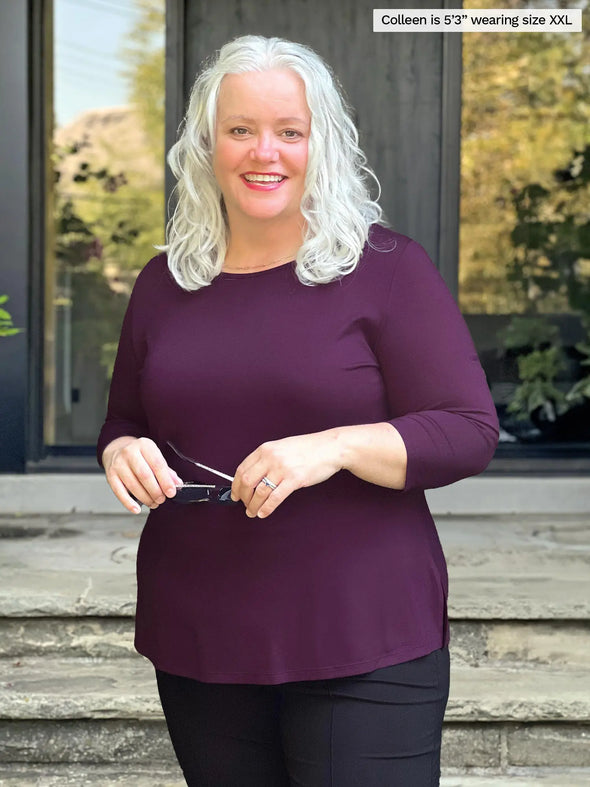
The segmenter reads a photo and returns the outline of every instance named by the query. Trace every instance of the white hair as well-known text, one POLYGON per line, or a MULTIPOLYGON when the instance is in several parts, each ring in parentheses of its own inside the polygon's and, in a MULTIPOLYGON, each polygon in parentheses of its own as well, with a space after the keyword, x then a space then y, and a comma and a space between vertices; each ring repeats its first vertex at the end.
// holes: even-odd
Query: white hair
POLYGON ((198 75, 191 92, 188 108, 180 127, 180 136, 169 152, 167 160, 177 182, 172 194, 178 201, 166 228, 166 245, 156 247, 167 252, 169 268, 177 283, 185 290, 196 290, 209 284, 221 272, 228 244, 229 230, 221 192, 213 173, 212 160, 215 138, 217 100, 224 75, 274 69, 290 69, 303 80, 311 118, 305 186, 300 209, 306 223, 303 241, 296 258, 296 273, 300 282, 307 285, 327 283, 354 271, 369 236, 370 224, 384 222, 382 210, 377 201, 381 192, 380 185, 358 144, 358 134, 338 81, 322 58, 307 46, 277 38, 247 35, 225 44, 198 75), (376 181, 378 192, 376 200, 372 200, 366 182, 367 175, 376 181))

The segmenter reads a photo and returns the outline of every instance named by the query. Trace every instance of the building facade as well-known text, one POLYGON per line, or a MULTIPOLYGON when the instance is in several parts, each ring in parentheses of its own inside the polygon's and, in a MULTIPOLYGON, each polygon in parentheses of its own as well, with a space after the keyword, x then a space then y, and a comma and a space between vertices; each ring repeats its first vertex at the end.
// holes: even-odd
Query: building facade
MULTIPOLYGON (((529 74, 543 73, 542 49, 533 38, 528 44, 497 38, 476 41, 458 33, 373 34, 372 5, 365 0, 332 0, 317 6, 304 0, 247 4, 237 0, 127 0, 118 4, 111 0, 16 0, 0 5, 0 73, 4 110, 0 115, 3 177, 0 208, 3 255, 0 276, 0 293, 10 297, 2 304, 20 333, 0 338, 0 472, 97 472, 93 445, 102 421, 118 331, 133 278, 164 236, 165 206, 174 184, 163 157, 174 140, 194 76, 203 60, 233 36, 249 33, 286 37, 310 45, 332 65, 353 108, 362 146, 382 186, 381 203, 391 227, 418 240, 434 260, 466 316, 501 416, 503 438, 488 473, 588 472, 590 388, 584 363, 585 319, 590 313, 590 252, 577 235, 560 235, 558 248, 547 231, 544 247, 533 232, 549 225, 533 213, 534 204, 554 211, 551 228, 582 226, 588 210, 590 158, 583 129, 588 106, 576 93, 576 109, 566 110, 576 67, 561 78, 558 97, 571 133, 562 140, 562 179, 542 187, 547 195, 530 189, 544 173, 509 170, 503 139, 510 139, 515 111, 537 128, 537 107, 556 104, 547 84, 534 91, 529 74), (88 97, 110 80, 115 56, 92 40, 91 23, 74 25, 71 16, 84 10, 120 40, 126 40, 127 100, 114 106, 65 110, 67 81, 88 97), (523 50, 528 58, 528 94, 517 80, 491 96, 496 65, 523 60, 523 50), (558 190, 576 186, 577 213, 560 208, 558 190), (487 185, 486 156, 497 165, 495 187, 487 185), (510 121, 503 129, 485 120, 504 111, 510 121), (527 376, 526 360, 538 362, 539 373, 527 376), (479 70, 484 60, 489 78, 484 87, 479 70)), ((588 47, 582 39, 548 43, 555 58, 571 62, 571 46, 588 47)), ((455 0, 428 0, 428 8, 460 8, 455 0)), ((522 157, 543 143, 530 135, 522 157)), ((417 4, 403 0, 396 7, 409 8, 417 4)))

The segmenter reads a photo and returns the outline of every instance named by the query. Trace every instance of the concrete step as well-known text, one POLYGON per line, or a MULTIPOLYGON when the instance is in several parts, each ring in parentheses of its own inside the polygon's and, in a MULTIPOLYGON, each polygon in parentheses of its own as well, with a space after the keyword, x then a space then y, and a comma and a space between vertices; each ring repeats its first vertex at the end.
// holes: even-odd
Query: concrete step
MULTIPOLYGON (((462 620, 590 620, 590 595, 587 591, 588 565, 590 554, 590 517, 578 515, 491 516, 437 517, 436 522, 448 563, 450 582, 449 611, 451 618, 462 620)), ((135 608, 135 562, 138 540, 146 517, 71 514, 46 516, 0 516, 0 537, 3 533, 0 566, 4 580, 0 589, 0 617, 31 617, 132 616, 135 608)))
POLYGON ((440 783, 441 787, 587 787, 590 783, 590 772, 585 771, 548 769, 531 769, 527 771, 508 769, 507 772, 493 775, 443 775, 440 783))
MULTIPOLYGON (((142 720, 126 718, 118 719, 0 720, 0 766, 42 764, 48 765, 90 763, 102 765, 144 766, 148 751, 150 759, 160 767, 173 766, 176 761, 163 719, 142 720)), ((447 722, 443 726, 442 749, 442 768, 460 768, 465 772, 478 768, 487 772, 499 772, 503 767, 551 767, 590 768, 590 726, 586 724, 565 723, 447 722)))
MULTIPOLYGON (((548 472, 541 471, 538 475, 494 474, 486 472, 481 475, 467 478, 448 486, 426 490, 426 498, 433 514, 478 514, 551 512, 560 515, 564 513, 588 513, 590 509, 588 498, 587 475, 584 467, 570 460, 571 473, 552 474, 551 462, 547 463, 548 472)), ((103 474, 99 472, 81 473, 68 471, 69 460, 64 457, 62 473, 0 474, 0 496, 4 511, 26 514, 75 512, 120 514, 123 508, 110 489, 103 474)), ((94 472, 97 468, 92 461, 90 467, 94 472)))
POLYGON ((90 763, 108 765, 144 766, 148 752, 149 759, 161 767, 175 766, 176 761, 164 719, 142 720, 127 718, 120 719, 12 720, 0 720, 0 765, 16 764, 25 765, 90 763))
POLYGON ((122 516, 57 515, 30 517, 0 517, 1 550, 0 565, 5 581, 0 589, 0 616, 56 616, 60 617, 101 616, 133 616, 135 608, 135 561, 139 536, 145 520, 122 516))
POLYGON ((166 769, 149 767, 101 766, 90 764, 74 766, 70 765, 54 766, 14 766, 0 767, 0 787, 110 787, 114 785, 122 787, 186 787, 186 783, 178 766, 171 766, 166 769))
MULTIPOLYGON (((587 514, 590 510, 588 497, 587 474, 583 463, 577 465, 573 458, 568 464, 572 472, 555 474, 550 461, 546 462, 547 470, 533 476, 529 473, 522 475, 514 473, 497 475, 486 472, 478 476, 467 478, 448 486, 426 490, 426 498, 433 514, 448 514, 549 513, 562 514, 576 513, 587 514)), ((99 472, 70 472, 71 461, 63 457, 61 473, 0 474, 0 496, 4 511, 25 514, 79 512, 102 514, 120 514, 123 508, 110 489, 103 474, 99 472)), ((97 466, 91 461, 89 469, 97 471, 97 466)))
MULTIPOLYGON (((114 785, 122 787, 186 787, 186 783, 177 768, 166 770, 147 768, 106 767, 102 766, 82 765, 84 766, 58 766, 46 767, 31 766, 0 768, 0 787, 110 787, 114 785)), ((570 769, 566 770, 548 769, 531 769, 526 771, 516 770, 490 775, 455 775, 443 773, 440 783, 441 787, 586 787, 590 784, 590 773, 570 769)))
POLYGON ((463 619, 492 619, 525 620, 531 619, 590 620, 590 595, 587 591, 588 567, 590 556, 590 516, 519 515, 521 516, 451 517, 434 517, 448 563, 450 584, 449 611, 452 617, 463 619))
POLYGON ((505 667, 518 669, 523 668, 548 667, 566 670, 573 667, 587 668, 589 664, 590 642, 590 621, 508 621, 495 621, 451 620, 451 656, 454 665, 505 667))
MULTIPOLYGON (((17 660, 0 660, 0 719, 49 719, 114 718, 153 719, 162 718, 151 664, 143 658, 87 659, 44 657, 30 657, 17 660)), ((590 666, 561 668, 543 666, 524 668, 455 665, 452 669, 451 689, 446 718, 450 722, 502 721, 531 722, 564 721, 587 721, 590 717, 590 666)))
POLYGON ((30 656, 56 656, 117 658, 134 656, 134 620, 130 617, 103 617, 81 616, 64 618, 44 617, 12 618, 0 618, 0 658, 16 658, 30 656))
MULTIPOLYGON (((451 654, 454 665, 511 667, 518 668, 531 665, 558 667, 587 666, 590 649, 590 621, 495 621, 451 620, 451 654)), ((136 655, 134 648, 134 623, 131 617, 102 617, 83 616, 62 618, 43 617, 15 618, 0 618, 0 658, 13 658, 49 656, 103 658, 132 657, 136 655)))
MULTIPOLYGON (((3 516, 0 521, 0 720, 0 785, 122 785, 154 787, 182 785, 162 717, 151 666, 133 650, 133 617, 135 606, 135 555, 145 516, 72 514, 67 515, 3 516), (147 751, 156 765, 142 772, 147 751)), ((590 785, 590 662, 590 595, 587 590, 590 549, 590 518, 577 515, 439 516, 435 518, 449 567, 452 668, 452 683, 443 736, 444 787, 491 787, 537 785, 590 785)))

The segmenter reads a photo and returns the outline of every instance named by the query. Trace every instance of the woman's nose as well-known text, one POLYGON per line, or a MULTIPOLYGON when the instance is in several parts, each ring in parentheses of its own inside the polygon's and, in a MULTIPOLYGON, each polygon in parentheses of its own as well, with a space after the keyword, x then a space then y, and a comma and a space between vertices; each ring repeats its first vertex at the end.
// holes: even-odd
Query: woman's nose
POLYGON ((256 143, 253 147, 250 153, 251 159, 263 162, 272 162, 278 160, 278 150, 272 134, 261 133, 256 138, 256 143))

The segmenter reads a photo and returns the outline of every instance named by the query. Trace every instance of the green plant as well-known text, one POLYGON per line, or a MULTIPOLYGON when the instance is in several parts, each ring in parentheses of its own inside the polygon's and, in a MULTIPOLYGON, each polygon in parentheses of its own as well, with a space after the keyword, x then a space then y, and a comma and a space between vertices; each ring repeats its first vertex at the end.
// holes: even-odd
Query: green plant
MULTIPOLYGON (((8 311, 0 307, 0 337, 4 337, 14 335, 22 331, 21 329, 14 327, 11 315, 8 311)), ((9 296, 5 295, 0 295, 0 304, 5 304, 9 296)))
POLYGON ((553 172, 554 188, 548 189, 537 183, 530 184, 519 190, 513 189, 513 204, 518 220, 510 236, 515 250, 508 272, 508 278, 526 294, 529 314, 524 316, 514 316, 509 324, 499 335, 505 350, 517 355, 520 382, 507 409, 523 420, 540 409, 549 422, 590 397, 590 373, 575 383, 565 394, 556 387, 555 380, 565 364, 560 345, 559 329, 550 323, 544 312, 566 308, 579 313, 588 336, 588 341, 576 343, 576 349, 585 359, 580 362, 582 366, 590 366, 590 271, 587 264, 590 259, 590 219, 588 215, 588 199, 590 195, 590 144, 581 151, 575 151, 566 167, 553 172))
POLYGON ((530 317, 514 316, 509 324, 502 330, 498 332, 498 336, 504 347, 509 350, 521 351, 525 348, 540 349, 543 345, 555 343, 559 338, 559 328, 552 324, 544 317, 530 317))
MULTIPOLYGON (((590 368, 588 373, 573 385, 567 393, 565 397, 567 402, 573 405, 584 403, 585 398, 590 400, 590 368)), ((578 352, 583 356, 583 360, 580 361, 580 365, 584 367, 590 367, 590 318, 584 317, 583 322, 586 332, 586 341, 578 342, 575 346, 578 352)))
POLYGON ((528 309, 532 313, 555 310, 566 305, 572 310, 590 316, 590 278, 588 267, 582 262, 590 260, 590 218, 588 207, 590 196, 590 143, 581 151, 574 151, 565 168, 554 171, 552 188, 546 188, 538 183, 528 184, 519 190, 513 189, 512 199, 517 221, 510 235, 514 251, 508 272, 508 279, 526 292, 528 309))
POLYGON ((535 350, 518 358, 518 366, 521 383, 508 407, 508 411, 514 413, 517 418, 524 418, 538 410, 542 410, 545 421, 553 422, 560 415, 568 409, 565 396, 554 384, 554 380, 558 373, 563 367, 563 361, 558 347, 553 346, 543 350, 535 350))
POLYGON ((70 156, 76 156, 88 146, 88 141, 84 139, 54 150, 54 177, 57 185, 55 199, 55 253, 57 264, 55 306, 67 310, 75 329, 72 333, 71 348, 74 357, 91 356, 104 363, 107 373, 112 371, 111 348, 116 338, 127 301, 126 293, 131 287, 136 272, 121 270, 112 251, 119 248, 131 249, 141 232, 140 227, 126 218, 106 217, 111 197, 127 187, 127 178, 124 172, 114 172, 107 166, 94 166, 88 162, 75 159, 76 167, 65 186, 61 189, 62 169, 70 156), (91 195, 102 208, 96 216, 85 214, 83 197, 91 195), (79 192, 77 184, 83 184, 79 192), (105 355, 103 347, 109 348, 105 355))
POLYGON ((505 349, 517 358, 518 371, 520 382, 507 409, 521 420, 526 419, 539 408, 543 410, 547 420, 553 421, 558 413, 565 408, 565 400, 563 394, 554 384, 554 380, 564 366, 563 356, 557 344, 559 340, 559 329, 542 316, 525 317, 521 316, 514 316, 506 327, 497 334, 505 349))

